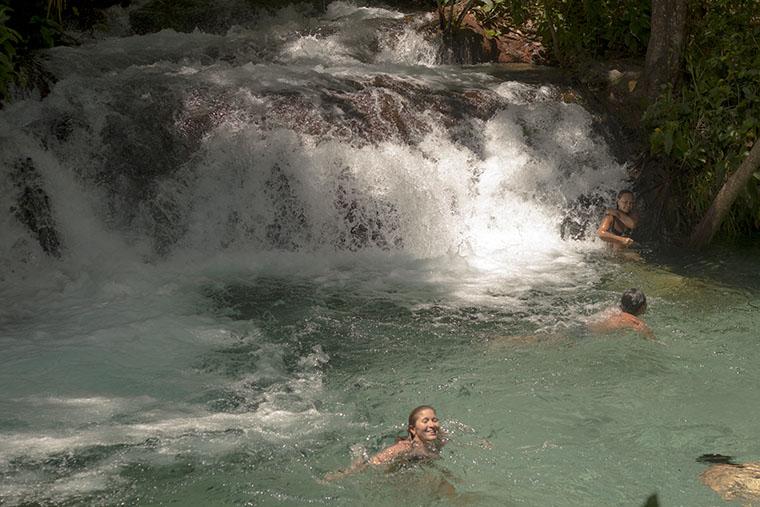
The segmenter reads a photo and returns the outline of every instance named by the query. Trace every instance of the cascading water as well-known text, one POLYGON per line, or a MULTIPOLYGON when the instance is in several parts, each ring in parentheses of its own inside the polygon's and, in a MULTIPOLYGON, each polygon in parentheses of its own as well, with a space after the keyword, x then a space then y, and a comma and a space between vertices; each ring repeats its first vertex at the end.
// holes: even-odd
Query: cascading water
MULTIPOLYGON (((67 211, 96 217, 101 229, 132 244, 146 242, 153 253, 164 256, 180 251, 216 252, 227 249, 308 251, 380 249, 401 251, 416 258, 436 257, 467 248, 466 254, 489 255, 502 251, 513 264, 522 254, 530 260, 568 250, 557 234, 559 209, 585 191, 616 188, 624 173, 590 131, 591 116, 578 105, 560 103, 553 88, 498 81, 476 67, 468 70, 430 65, 436 51, 395 12, 334 3, 319 21, 290 11, 251 27, 231 29, 226 35, 160 33, 50 51, 48 66, 59 79, 52 94, 41 102, 21 102, 5 114, 4 159, 7 174, 26 157, 51 201, 50 214, 63 241, 61 248, 73 257, 82 257, 76 236, 83 218, 65 215, 67 211), (59 194, 54 179, 67 179, 67 187, 88 197, 59 194), (64 210, 70 200, 88 200, 76 210, 64 210)), ((28 244, 29 228, 6 216, 4 235, 28 244)), ((5 195, 10 202, 23 182, 6 186, 5 195)), ((19 249, 22 259, 30 252, 19 249)))
MULTIPOLYGON (((58 80, 44 100, 18 100, 0 112, 1 279, 0 338, 0 504, 157 504, 171 500, 192 505, 339 503, 430 503, 416 485, 412 496, 398 483, 387 498, 385 479, 369 475, 337 488, 319 483, 322 473, 349 461, 347 448, 362 441, 373 451, 414 404, 479 393, 467 410, 484 409, 494 400, 477 389, 479 371, 456 370, 480 338, 501 327, 524 333, 560 327, 604 303, 575 289, 595 286, 601 274, 587 259, 602 247, 594 241, 562 241, 560 231, 564 210, 584 194, 607 196, 622 185, 626 173, 594 131, 592 115, 576 103, 563 103, 559 86, 520 82, 520 73, 493 66, 437 66, 438 48, 419 33, 432 18, 334 1, 321 15, 293 6, 218 33, 164 31, 150 35, 106 38, 74 48, 55 48, 46 53, 46 67, 58 80)), ((449 403, 451 432, 467 445, 490 436, 449 403)), ((573 504, 591 505, 581 486, 567 496, 573 504)), ((606 490, 599 506, 621 498, 606 490)), ((499 494, 475 501, 502 504, 499 494)), ((476 458, 496 467, 494 456, 476 458)), ((485 489, 477 482, 459 488, 485 489)))

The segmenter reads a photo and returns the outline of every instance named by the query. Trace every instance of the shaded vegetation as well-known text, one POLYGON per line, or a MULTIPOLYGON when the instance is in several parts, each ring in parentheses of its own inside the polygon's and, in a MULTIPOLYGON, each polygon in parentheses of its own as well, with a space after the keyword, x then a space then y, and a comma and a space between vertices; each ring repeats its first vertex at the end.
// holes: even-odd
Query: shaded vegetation
POLYGON ((46 76, 33 57, 35 51, 63 44, 71 45, 79 42, 65 32, 64 25, 77 30, 90 29, 104 18, 100 9, 119 2, 121 0, 83 0, 67 2, 60 0, 0 0, 0 106, 10 98, 11 87, 15 86, 21 89, 38 88, 42 96, 46 95, 50 76, 46 76))
MULTIPOLYGON (((666 221, 674 225, 681 234, 703 216, 716 194, 728 177, 744 160, 760 134, 760 3, 755 0, 702 0, 691 2, 691 24, 685 52, 684 73, 681 87, 665 89, 659 99, 647 109, 645 117, 652 154, 663 158, 667 171, 669 188, 660 194, 663 201, 668 203, 666 221)), ((760 174, 756 174, 737 199, 723 223, 722 235, 729 238, 747 234, 760 227, 760 174)))
POLYGON ((0 100, 7 99, 8 93, 8 84, 16 79, 17 75, 15 58, 17 51, 16 47, 21 40, 20 34, 15 30, 8 26, 9 14, 12 10, 6 5, 0 5, 0 100))
POLYGON ((524 32, 535 32, 551 50, 550 56, 555 62, 567 65, 594 58, 611 58, 634 55, 641 56, 646 50, 650 26, 650 0, 636 0, 625 2, 610 0, 586 0, 582 2, 575 0, 482 0, 453 2, 449 0, 437 0, 437 4, 441 28, 445 30, 455 30, 462 25, 462 19, 467 12, 471 13, 486 30, 487 36, 496 37, 516 28, 524 32))

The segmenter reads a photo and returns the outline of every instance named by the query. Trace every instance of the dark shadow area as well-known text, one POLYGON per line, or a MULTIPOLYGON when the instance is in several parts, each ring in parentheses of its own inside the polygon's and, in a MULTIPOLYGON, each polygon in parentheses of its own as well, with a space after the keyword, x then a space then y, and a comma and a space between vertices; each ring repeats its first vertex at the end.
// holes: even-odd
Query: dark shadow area
POLYGON ((760 273, 757 269, 757 260, 760 256, 760 244, 756 239, 743 242, 724 245, 715 245, 703 251, 697 252, 673 247, 656 249, 647 255, 647 262, 664 267, 676 274, 684 277, 707 280, 716 285, 731 287, 747 290, 754 293, 760 292, 760 273))

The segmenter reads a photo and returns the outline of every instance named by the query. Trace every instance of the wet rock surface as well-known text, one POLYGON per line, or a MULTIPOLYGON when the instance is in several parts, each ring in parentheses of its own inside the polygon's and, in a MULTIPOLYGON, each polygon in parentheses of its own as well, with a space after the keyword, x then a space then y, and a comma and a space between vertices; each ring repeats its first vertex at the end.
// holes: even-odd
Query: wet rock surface
POLYGON ((10 174, 10 179, 16 189, 15 204, 10 206, 10 211, 20 222, 26 226, 39 243, 41 248, 48 254, 55 257, 61 257, 61 243, 55 225, 52 208, 49 197, 43 188, 43 183, 40 175, 31 158, 18 159, 14 164, 10 174))

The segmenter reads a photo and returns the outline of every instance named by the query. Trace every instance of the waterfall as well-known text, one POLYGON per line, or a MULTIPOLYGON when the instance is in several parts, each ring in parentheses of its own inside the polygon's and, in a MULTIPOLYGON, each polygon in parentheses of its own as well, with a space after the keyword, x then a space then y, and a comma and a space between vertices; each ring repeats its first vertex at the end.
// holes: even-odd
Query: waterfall
POLYGON ((21 101, 3 111, 3 201, 17 204, 26 187, 34 188, 49 205, 35 211, 57 236, 53 242, 5 207, 2 211, 3 262, 7 265, 41 256, 40 248, 74 258, 97 246, 77 236, 91 237, 93 228, 143 253, 167 257, 180 250, 216 252, 231 248, 258 251, 400 250, 419 259, 455 252, 484 256, 499 252, 516 262, 569 248, 558 235, 562 209, 586 192, 607 193, 618 186, 625 173, 592 129, 592 116, 578 104, 562 102, 558 87, 500 80, 490 75, 488 66, 462 68, 434 65, 435 45, 416 30, 426 19, 406 20, 398 12, 334 2, 320 19, 291 8, 249 26, 234 26, 222 35, 165 31, 150 35, 105 39, 74 48, 59 47, 47 52, 47 66, 59 81, 43 101, 21 101), (20 181, 19 164, 27 164, 30 182, 20 181))

